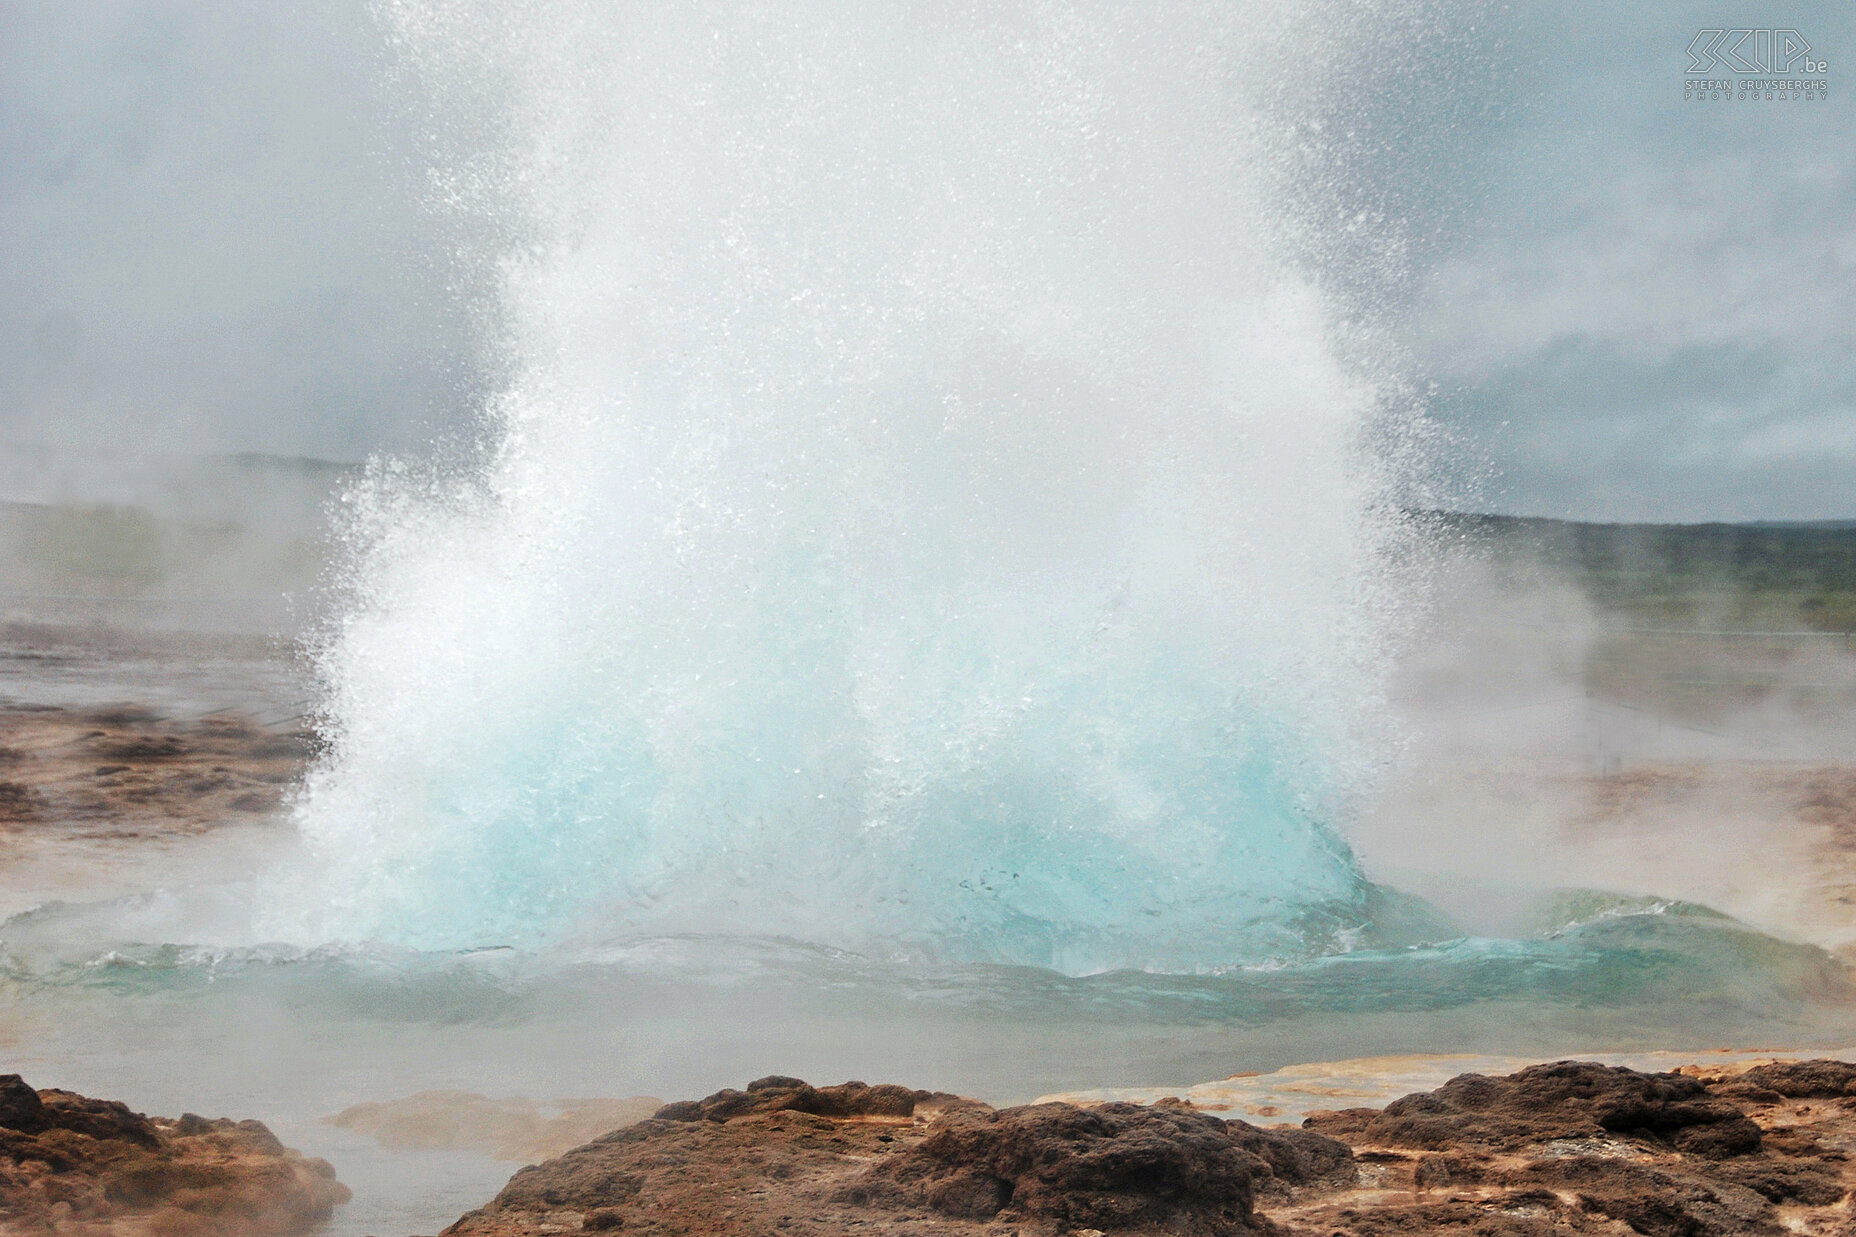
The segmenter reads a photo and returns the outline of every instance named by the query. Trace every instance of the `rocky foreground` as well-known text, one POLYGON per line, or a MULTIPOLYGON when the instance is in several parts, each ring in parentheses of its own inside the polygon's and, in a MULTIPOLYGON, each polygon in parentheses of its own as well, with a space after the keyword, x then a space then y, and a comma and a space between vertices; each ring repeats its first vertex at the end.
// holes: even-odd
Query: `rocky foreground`
POLYGON ((1856 1237, 1848 1196, 1856 1180, 1856 1064, 1817 1060, 1698 1072, 1648 1073, 1578 1061, 1539 1065, 1502 1078, 1470 1074, 1379 1108, 1313 1113, 1300 1128, 1221 1120, 1174 1099, 1152 1105, 1044 1103, 1000 1110, 969 1100, 890 1085, 817 1087, 779 1076, 679 1104, 516 1174, 493 1202, 460 1218, 446 1233, 495 1237, 575 1231, 803 1236, 853 1233, 1089 1237, 1106 1233, 1294 1237, 1389 1237, 1398 1233, 1504 1237, 1632 1233, 1666 1237, 1796 1233, 1856 1237))
POLYGON ((10 1237, 290 1237, 315 1230, 350 1196, 327 1162, 288 1151, 260 1122, 207 1119, 189 1113, 176 1120, 144 1117, 118 1102, 93 1099, 60 1089, 34 1090, 17 1075, 0 1076, 0 1233, 10 1237))
MULTIPOLYGON (((853 1082, 825 1088, 778 1076, 675 1105, 517 1173, 497 1197, 445 1231, 484 1237, 583 1232, 821 1237, 855 1233, 1003 1237, 1100 1237, 1109 1233, 1235 1237, 1392 1237, 1411 1233, 1514 1237, 1584 1234, 1714 1237, 1791 1234, 1855 1237, 1856 1063, 1808 1061, 1650 1073, 1584 1061, 1537 1065, 1501 1078, 1468 1073, 1383 1107, 1312 1113, 1298 1128, 1222 1120, 1175 1098, 1150 1105, 1044 1103, 1001 1109, 952 1095, 853 1082)), ((314 1231, 348 1195, 326 1162, 289 1152, 257 1121, 146 1118, 121 1104, 31 1086, 0 1076, 0 1234, 70 1237, 292 1237, 314 1231)))

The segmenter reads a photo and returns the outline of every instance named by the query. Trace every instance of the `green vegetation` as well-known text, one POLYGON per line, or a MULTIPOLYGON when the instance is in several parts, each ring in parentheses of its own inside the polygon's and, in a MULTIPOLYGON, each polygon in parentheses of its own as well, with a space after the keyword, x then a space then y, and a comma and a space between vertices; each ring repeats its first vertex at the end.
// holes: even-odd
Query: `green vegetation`
POLYGON ((1581 587, 1598 609, 1628 621, 1719 630, 1741 628, 1856 633, 1856 521, 1801 524, 1589 524, 1547 519, 1439 512, 1424 516, 1446 538, 1483 550, 1498 567, 1526 572, 1554 573, 1581 587))

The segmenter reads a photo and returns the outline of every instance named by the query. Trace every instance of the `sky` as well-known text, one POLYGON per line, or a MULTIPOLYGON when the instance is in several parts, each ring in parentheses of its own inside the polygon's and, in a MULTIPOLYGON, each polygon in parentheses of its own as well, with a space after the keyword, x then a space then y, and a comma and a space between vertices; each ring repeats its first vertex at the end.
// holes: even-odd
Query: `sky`
POLYGON ((0 5, 0 270, 0 435, 11 443, 89 450, 307 455, 353 461, 377 450, 411 450, 477 382, 468 304, 423 204, 410 118, 400 112, 365 5, 264 0, 112 0, 102 5, 10 0, 0 5))
POLYGON ((1515 105, 1500 125, 1465 135, 1494 168, 1475 189, 1472 212, 1426 264, 1409 330, 1410 346, 1442 390, 1433 408, 1488 460, 1490 505, 1518 512, 1595 519, 1849 518, 1856 511, 1856 122, 1839 72, 1856 40, 1856 13, 1849 6, 1734 2, 1724 5, 1528 5, 1507 31, 1515 105), (1702 27, 1796 28, 1827 63, 1828 101, 1682 100, 1688 46, 1702 27))
MULTIPOLYGON (((1856 69, 1843 73, 1856 37, 1856 10, 1836 3, 1635 4, 1411 0, 1417 55, 1362 58, 1357 144, 1338 171, 1348 189, 1390 217, 1409 260, 1375 297, 1444 436, 1444 490, 1484 509, 1595 520, 1856 518, 1856 69), (1687 49, 1702 27, 1795 28, 1828 65, 1825 101, 1684 101, 1687 49)), ((175 0, 5 0, 0 18, 0 452, 299 455, 350 462, 377 452, 412 453, 462 424, 494 378, 484 340, 490 277, 428 208, 429 115, 393 79, 383 41, 361 0, 175 0)))

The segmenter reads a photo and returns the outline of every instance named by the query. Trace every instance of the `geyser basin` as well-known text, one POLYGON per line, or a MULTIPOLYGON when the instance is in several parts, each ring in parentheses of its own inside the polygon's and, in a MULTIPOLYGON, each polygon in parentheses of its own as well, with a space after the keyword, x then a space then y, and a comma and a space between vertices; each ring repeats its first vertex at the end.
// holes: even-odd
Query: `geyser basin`
POLYGON ((263 937, 439 948, 549 944, 587 931, 769 935, 899 958, 1187 971, 1320 951, 1367 919, 1368 890, 1337 831, 1368 784, 1385 617, 1398 611, 1385 571, 1392 475, 1362 444, 1387 402, 1322 287, 1285 183, 1312 131, 1258 112, 1244 70, 1283 50, 1294 21, 1233 6, 1175 5, 1132 21, 1111 6, 552 6, 529 13, 470 3, 384 6, 413 74, 450 122, 438 170, 450 204, 502 239, 500 319, 508 382, 485 411, 482 463, 446 477, 386 466, 354 496, 352 606, 322 652, 329 748, 296 813, 309 857, 261 892, 263 937))

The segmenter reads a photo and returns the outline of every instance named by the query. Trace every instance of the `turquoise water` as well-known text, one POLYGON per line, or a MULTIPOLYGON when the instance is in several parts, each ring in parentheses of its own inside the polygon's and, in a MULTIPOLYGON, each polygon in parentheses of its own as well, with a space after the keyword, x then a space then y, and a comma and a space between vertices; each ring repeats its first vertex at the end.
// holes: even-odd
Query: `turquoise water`
POLYGON ((111 925, 172 921, 173 909, 132 898, 126 906, 49 906, 0 924, 0 1035, 12 1068, 38 1083, 123 1098, 142 1110, 262 1117, 292 1146, 330 1158, 358 1197, 338 1215, 334 1235, 434 1231, 492 1195, 515 1167, 472 1152, 390 1152, 322 1121, 351 1104, 447 1088, 497 1096, 694 1096, 773 1072, 824 1080, 891 1080, 1018 1103, 1048 1092, 1120 1085, 1175 1086, 1312 1060, 1409 1053, 1481 1052, 1536 1058, 1633 1049, 1846 1047, 1856 999, 1845 965, 1818 949, 1777 940, 1698 906, 1595 895, 1547 900, 1540 931, 1506 940, 1457 936, 1420 906, 1382 895, 1375 907, 1386 931, 1409 939, 1198 975, 1118 970, 1080 977, 1024 966, 886 961, 786 940, 736 937, 624 937, 537 952, 509 948, 428 952, 395 947, 189 946, 124 939, 111 925))
MULTIPOLYGON (((1116 971, 1078 977, 1040 968, 888 962, 784 940, 728 937, 629 937, 540 954, 508 948, 437 952, 387 948, 211 947, 96 940, 112 908, 51 905, 0 924, 5 984, 22 1009, 82 1008, 101 1001, 130 1017, 138 1010, 195 1017, 266 1008, 282 1027, 298 1020, 312 1037, 323 1024, 509 1029, 651 1019, 656 1004, 791 1001, 824 1021, 992 1024, 1008 1037, 1038 1026, 1217 1028, 1232 1047, 1270 1042, 1281 1029, 1332 1018, 1333 1037, 1369 1051, 1376 1018, 1421 1015, 1439 1027, 1432 1051, 1528 1042, 1530 1029, 1485 1016, 1488 1010, 1558 1010, 1540 1026, 1583 1026, 1596 1045, 1641 1046, 1704 1027, 1719 1041, 1806 1036, 1846 1025, 1855 991, 1843 963, 1815 947, 1781 941, 1701 906, 1594 894, 1546 900, 1543 910, 1579 915, 1527 936, 1503 939, 1451 936, 1397 945, 1376 945, 1210 974, 1116 971)), ((691 1044, 778 1038, 777 1024, 718 1027, 689 1025, 691 1044)), ((1092 1078, 1081 1065, 1053 1059, 1014 1093, 1092 1078)), ((1406 907, 1405 933, 1449 931, 1447 924, 1406 907)), ((1111 1067, 1116 1077, 1151 1076, 1159 1064, 1131 1057, 1111 1067)), ((996 1094, 1000 1077, 968 1073, 996 1094)))

